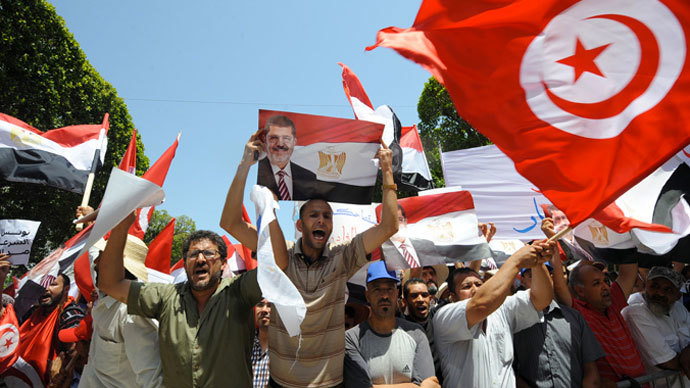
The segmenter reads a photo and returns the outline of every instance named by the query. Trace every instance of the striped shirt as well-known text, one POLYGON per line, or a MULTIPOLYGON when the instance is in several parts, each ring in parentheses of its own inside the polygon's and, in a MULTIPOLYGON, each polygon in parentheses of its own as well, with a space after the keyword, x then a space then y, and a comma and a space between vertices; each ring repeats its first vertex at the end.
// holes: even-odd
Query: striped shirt
POLYGON ((279 314, 272 315, 269 328, 270 370, 271 378, 284 387, 331 387, 342 383, 345 348, 344 311, 344 299, 347 280, 367 262, 361 233, 349 241, 334 245, 328 244, 320 258, 310 264, 301 252, 301 238, 296 243, 288 242, 289 263, 285 272, 301 294, 307 307, 307 313, 301 325, 301 335, 290 338, 279 314))
POLYGON ((601 345, 605 353, 605 357, 597 360, 598 369, 601 377, 616 382, 621 380, 624 375, 631 377, 639 377, 646 373, 638 350, 632 338, 630 331, 621 314, 621 310, 628 305, 619 284, 615 281, 610 290, 612 302, 604 314, 588 305, 587 303, 576 298, 573 299, 573 307, 582 314, 601 345))
POLYGON ((259 339, 259 332, 257 331, 255 335, 251 358, 253 378, 253 388, 265 388, 268 384, 270 375, 269 372, 269 362, 268 349, 263 350, 259 339))

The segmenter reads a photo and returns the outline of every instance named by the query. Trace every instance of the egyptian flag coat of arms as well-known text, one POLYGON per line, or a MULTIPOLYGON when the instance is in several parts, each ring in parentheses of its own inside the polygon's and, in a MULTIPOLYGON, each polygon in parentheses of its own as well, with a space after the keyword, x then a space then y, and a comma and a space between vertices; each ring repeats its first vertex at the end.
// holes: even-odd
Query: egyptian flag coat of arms
POLYGON ((459 113, 496 144, 515 164, 517 171, 529 180, 576 225, 614 200, 690 143, 690 71, 687 59, 688 28, 690 24, 690 3, 683 0, 552 0, 474 1, 424 0, 412 28, 389 27, 379 31, 375 45, 389 47, 426 68, 447 88, 459 113))
POLYGON ((384 125, 365 121, 277 111, 259 110, 259 127, 271 130, 262 132, 267 152, 261 157, 258 163, 257 184, 267 187, 282 200, 304 200, 318 198, 334 202, 370 204, 378 170, 373 160, 379 148, 384 125))
POLYGON ((92 125, 75 125, 43 132, 11 116, 0 113, 0 178, 10 181, 32 183, 47 185, 81 194, 83 194, 89 173, 98 169, 103 165, 107 144, 108 116, 107 113, 102 124, 92 125))

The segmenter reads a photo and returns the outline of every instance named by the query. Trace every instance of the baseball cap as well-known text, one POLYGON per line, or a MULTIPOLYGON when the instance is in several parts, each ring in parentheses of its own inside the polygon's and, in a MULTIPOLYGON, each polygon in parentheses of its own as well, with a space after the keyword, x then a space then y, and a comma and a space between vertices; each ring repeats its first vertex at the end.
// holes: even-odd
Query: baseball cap
POLYGON ((670 268, 658 266, 655 266, 650 269, 647 276, 647 281, 657 278, 664 278, 668 280, 678 289, 682 288, 683 280, 681 274, 677 272, 670 268))
MULTIPOLYGON (((550 262, 548 261, 544 263, 547 269, 551 272, 553 271, 553 268, 550 262)), ((522 268, 520 271, 520 275, 523 276, 524 276, 524 274, 527 270, 531 270, 533 268, 529 267, 531 268, 522 268)))
POLYGON ((367 277, 366 282, 369 283, 375 280, 380 279, 389 279, 399 283, 398 279, 395 275, 395 271, 388 271, 385 264, 384 260, 378 260, 370 263, 367 272, 367 277))
POLYGON ((59 340, 65 343, 68 343, 82 341, 86 341, 90 340, 92 335, 93 329, 92 321, 92 317, 89 313, 84 319, 82 319, 78 326, 60 330, 58 334, 59 340))

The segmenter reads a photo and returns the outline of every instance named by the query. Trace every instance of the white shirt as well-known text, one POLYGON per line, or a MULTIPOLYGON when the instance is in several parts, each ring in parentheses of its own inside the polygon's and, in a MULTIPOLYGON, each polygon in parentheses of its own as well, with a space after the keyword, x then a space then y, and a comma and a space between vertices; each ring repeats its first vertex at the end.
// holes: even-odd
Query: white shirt
POLYGON ((482 330, 483 322, 479 322, 472 327, 467 328, 466 309, 469 299, 443 306, 436 313, 433 319, 435 346, 441 361, 444 379, 444 386, 453 387, 515 387, 516 381, 512 367, 513 359, 513 334, 530 327, 541 320, 542 314, 536 311, 530 299, 528 291, 521 291, 513 295, 507 297, 503 304, 486 318, 486 331, 482 330))
POLYGON ((158 340, 158 321, 127 314, 127 305, 99 292, 99 298, 92 309, 93 323, 93 333, 89 353, 88 363, 85 367, 80 382, 80 387, 103 387, 107 388, 136 387, 152 388, 162 386, 162 369, 160 363, 158 340))
MULTIPOLYGON (((406 249, 411 255, 414 259, 417 264, 417 266, 420 266, 420 261, 415 249, 410 240, 406 236, 404 243, 406 247, 406 249)), ((392 241, 395 247, 403 257, 406 260, 403 252, 401 246, 403 242, 402 242, 395 240, 391 240, 392 241)))
MULTIPOLYGON (((283 170, 285 174, 284 173, 283 179, 290 195, 290 198, 293 199, 293 186, 291 168, 291 164, 289 161, 283 170)), ((277 186, 279 187, 279 179, 278 172, 282 170, 271 163, 268 163, 271 167, 275 180, 277 186)))
MULTIPOLYGON (((656 372, 661 370, 657 365, 671 360, 690 344, 690 312, 677 300, 673 305, 669 315, 657 316, 652 313, 641 293, 635 293, 628 298, 629 306, 625 307, 621 312, 630 330, 648 373, 656 372)), ((680 387, 680 381, 675 377, 671 387, 680 387)), ((690 380, 684 376, 685 387, 690 387, 690 380)), ((666 385, 659 380, 656 386, 661 387, 666 385)))

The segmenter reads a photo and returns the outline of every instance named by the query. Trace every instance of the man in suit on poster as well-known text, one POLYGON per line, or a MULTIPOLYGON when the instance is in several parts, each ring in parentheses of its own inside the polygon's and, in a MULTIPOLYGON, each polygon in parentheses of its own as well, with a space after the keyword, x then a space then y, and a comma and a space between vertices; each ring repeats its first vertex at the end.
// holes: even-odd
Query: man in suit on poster
POLYGON ((293 122, 288 117, 281 115, 276 115, 269 118, 264 127, 266 150, 266 157, 258 162, 257 184, 265 186, 277 195, 280 200, 306 200, 314 196, 316 187, 316 174, 290 161, 296 142, 296 130, 293 122))
POLYGON ((398 204, 398 211, 399 229, 397 233, 388 240, 382 244, 382 250, 385 261, 389 269, 421 268, 421 267, 441 264, 445 266, 445 257, 439 253, 437 248, 433 241, 409 237, 407 231, 407 218, 404 209, 398 204))

